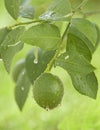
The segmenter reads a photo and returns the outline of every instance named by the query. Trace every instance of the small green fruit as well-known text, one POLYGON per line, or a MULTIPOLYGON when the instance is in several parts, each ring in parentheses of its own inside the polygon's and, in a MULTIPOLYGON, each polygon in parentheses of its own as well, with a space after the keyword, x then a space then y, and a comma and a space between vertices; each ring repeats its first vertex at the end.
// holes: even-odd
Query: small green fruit
POLYGON ((39 78, 36 78, 38 79, 34 82, 33 91, 34 98, 38 105, 39 105, 44 108, 48 110, 48 109, 52 109, 58 106, 61 102, 63 96, 64 90, 63 85, 60 79, 56 76, 52 74, 48 73, 44 73, 40 75, 39 78))
POLYGON ((15 65, 12 72, 12 77, 15 83, 16 82, 17 82, 19 76, 22 71, 24 70, 25 66, 25 59, 22 59, 18 61, 15 65))

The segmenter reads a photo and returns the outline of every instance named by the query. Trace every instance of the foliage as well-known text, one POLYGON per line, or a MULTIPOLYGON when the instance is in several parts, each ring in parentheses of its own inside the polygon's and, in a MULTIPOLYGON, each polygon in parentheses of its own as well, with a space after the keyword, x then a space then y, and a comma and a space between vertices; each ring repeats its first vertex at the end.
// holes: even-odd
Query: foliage
MULTIPOLYGON (((98 86, 98 82, 94 73, 95 67, 91 63, 92 58, 93 54, 96 49, 99 42, 100 33, 98 26, 84 17, 79 17, 75 14, 81 12, 82 15, 81 9, 89 0, 83 0, 78 6, 73 9, 72 6, 71 1, 67 0, 58 0, 60 1, 55 0, 44 13, 37 17, 35 14, 34 7, 28 1, 24 0, 8 0, 10 1, 5 0, 5 6, 9 14, 16 20, 15 24, 8 27, 0 28, 0 55, 6 69, 9 74, 10 71, 12 60, 16 53, 23 49, 23 45, 27 44, 31 45, 33 49, 29 51, 25 58, 25 64, 22 69, 22 71, 19 71, 18 77, 16 81, 15 88, 15 98, 18 105, 21 110, 22 110, 24 104, 27 98, 30 87, 30 84, 34 86, 34 82, 36 82, 41 74, 46 72, 50 73, 50 70, 54 67, 59 66, 66 70, 71 77, 72 83, 76 90, 85 95, 95 99, 97 95, 98 86), (18 22, 20 18, 22 21, 24 17, 26 22, 18 22), (63 28, 63 34, 61 30, 63 25, 65 25, 63 28), (60 23, 60 26, 57 24, 60 23)), ((53 82, 51 78, 49 82, 53 82)), ((48 87, 47 82, 44 83, 48 87)))

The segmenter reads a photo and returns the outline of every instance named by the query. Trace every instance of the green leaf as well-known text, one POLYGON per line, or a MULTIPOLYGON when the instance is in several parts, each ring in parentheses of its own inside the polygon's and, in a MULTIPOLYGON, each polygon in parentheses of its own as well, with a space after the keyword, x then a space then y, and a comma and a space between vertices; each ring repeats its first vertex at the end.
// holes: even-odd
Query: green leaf
POLYGON ((82 94, 90 97, 95 99, 97 95, 98 86, 98 82, 94 73, 92 72, 88 74, 85 76, 81 74, 71 72, 70 74, 72 81, 73 84, 76 90, 82 94))
POLYGON ((97 38, 97 33, 96 29, 95 24, 91 22, 88 20, 81 18, 76 18, 72 20, 72 25, 70 25, 75 27, 81 32, 90 40, 93 45, 95 45, 97 38), (83 27, 83 25, 84 25, 84 26, 83 27))
POLYGON ((91 55, 94 51, 94 46, 92 44, 85 35, 78 31, 77 28, 71 26, 69 29, 69 34, 71 34, 75 36, 79 39, 81 39, 81 41, 85 42, 83 43, 87 45, 86 46, 88 47, 88 49, 91 53, 91 55))
POLYGON ((26 43, 29 44, 34 45, 32 46, 37 46, 45 50, 56 50, 58 46, 60 43, 60 38, 61 40, 59 29, 54 25, 46 23, 42 23, 44 24, 38 24, 40 25, 33 26, 26 31, 23 35, 21 39, 21 41, 26 43))
POLYGON ((1 44, 7 35, 10 31, 11 30, 7 29, 7 27, 3 27, 5 28, 1 28, 0 31, 0 46, 1 44))
POLYGON ((9 32, 4 41, 2 42, 0 50, 2 59, 3 59, 4 64, 7 71, 8 73, 10 70, 10 68, 12 60, 16 53, 20 51, 23 47, 23 43, 19 41, 20 37, 24 31, 24 27, 20 27, 16 28, 9 32))
POLYGON ((26 65, 26 71, 29 78, 32 84, 33 84, 35 79, 42 73, 44 72, 47 66, 47 65, 54 55, 55 53, 55 51, 44 51, 38 48, 32 48, 34 49, 30 50, 26 57, 26 62, 25 67, 26 65))
POLYGON ((69 33, 67 38, 67 42, 66 51, 69 51, 69 49, 72 53, 77 52, 81 55, 85 57, 88 61, 91 61, 92 55, 90 51, 85 42, 89 42, 88 41, 84 41, 79 37, 74 34, 70 33, 69 33))
POLYGON ((28 78, 25 70, 23 70, 19 76, 19 77, 16 84, 15 89, 15 99, 17 104, 20 109, 21 111, 23 107, 27 98, 30 87, 31 83, 30 85, 30 82, 28 78))
POLYGON ((25 70, 25 59, 21 59, 19 60, 18 60, 14 66, 12 73, 12 77, 14 82, 16 83, 18 79, 20 74, 23 70, 24 68, 25 70))
POLYGON ((96 98, 98 87, 98 83, 95 75, 93 71, 94 69, 95 68, 91 65, 90 64, 83 56, 77 53, 73 52, 74 53, 68 53, 68 52, 63 54, 59 57, 58 58, 55 63, 56 65, 61 67, 65 69, 66 71, 67 69, 67 71, 71 77, 73 85, 77 91, 81 93, 82 94, 83 94, 92 98, 96 98))
POLYGON ((20 0, 5 0, 5 6, 9 14, 15 19, 17 19, 19 15, 20 5, 20 0))
POLYGON ((14 45, 9 45, 7 48, 4 46, 2 46, 1 50, 2 48, 1 52, 1 56, 3 60, 5 67, 8 73, 9 71, 10 73, 10 68, 12 60, 16 53, 18 53, 23 47, 23 43, 19 42, 18 43, 14 45))
POLYGON ((94 48, 93 44, 91 42, 88 37, 84 36, 86 35, 82 33, 84 32, 79 31, 76 27, 72 26, 70 26, 67 39, 66 53, 59 57, 59 58, 56 64, 57 64, 64 68, 70 74, 72 81, 73 85, 77 91, 78 91, 82 94, 86 95, 93 98, 96 98, 97 91, 98 87, 98 83, 96 78, 94 72, 93 73, 94 68, 90 63, 92 57, 92 53, 94 48))
POLYGON ((33 19, 34 17, 34 9, 32 5, 26 4, 22 4, 20 7, 20 16, 26 18, 33 19))
POLYGON ((79 54, 80 53, 73 51, 75 52, 69 52, 71 51, 67 52, 63 54, 59 57, 58 58, 55 63, 56 65, 61 67, 68 71, 69 73, 72 72, 76 74, 78 73, 79 74, 86 75, 94 70, 94 67, 84 58, 85 57, 79 54))
POLYGON ((70 20, 72 14, 71 10, 71 6, 69 0, 55 0, 50 6, 45 13, 40 16, 39 18, 43 20, 58 21, 63 21, 70 20))
POLYGON ((92 53, 93 51, 94 53, 94 48, 97 41, 97 37, 98 37, 97 31, 94 23, 91 22, 85 19, 81 18, 75 18, 74 20, 73 18, 71 25, 70 26, 70 30, 69 28, 70 34, 72 31, 73 34, 80 37, 80 39, 85 40, 83 41, 87 41, 89 42, 85 42, 88 47, 92 53))
POLYGON ((95 24, 95 25, 97 32, 97 40, 95 46, 95 50, 96 50, 100 42, 100 30, 97 24, 95 24))

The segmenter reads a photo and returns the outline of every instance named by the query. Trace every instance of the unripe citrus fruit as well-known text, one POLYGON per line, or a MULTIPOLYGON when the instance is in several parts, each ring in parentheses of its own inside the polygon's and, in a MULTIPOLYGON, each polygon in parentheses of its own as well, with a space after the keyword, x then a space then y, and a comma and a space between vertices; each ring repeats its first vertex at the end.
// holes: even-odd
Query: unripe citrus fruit
POLYGON ((15 83, 17 81, 20 74, 24 69, 25 67, 25 59, 22 59, 18 61, 15 65, 12 72, 12 76, 15 83))
POLYGON ((63 95, 64 90, 63 85, 60 79, 56 76, 52 74, 48 73, 44 73, 40 75, 34 83, 33 90, 33 94, 34 98, 37 103, 37 104, 46 109, 52 109, 59 105, 61 102, 63 95))

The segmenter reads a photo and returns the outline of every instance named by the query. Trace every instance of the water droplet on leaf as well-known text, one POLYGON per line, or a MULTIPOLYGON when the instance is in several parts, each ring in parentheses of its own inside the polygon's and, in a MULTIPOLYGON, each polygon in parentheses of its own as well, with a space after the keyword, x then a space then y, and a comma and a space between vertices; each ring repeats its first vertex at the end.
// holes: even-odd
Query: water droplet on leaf
POLYGON ((26 73, 23 71, 22 74, 23 75, 26 73))
POLYGON ((58 107, 62 106, 60 105, 62 104, 58 104, 58 107))
POLYGON ((46 12, 38 18, 42 19, 50 19, 53 14, 56 12, 53 11, 48 11, 46 12))
POLYGON ((24 91, 24 87, 21 87, 21 90, 24 91))
POLYGON ((65 58, 66 61, 69 57, 69 56, 68 54, 65 58))
POLYGON ((38 60, 36 59, 34 59, 34 64, 37 64, 38 62, 38 60))
POLYGON ((49 111, 49 107, 47 105, 46 110, 47 111, 49 111))

